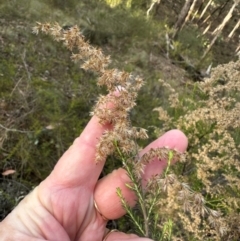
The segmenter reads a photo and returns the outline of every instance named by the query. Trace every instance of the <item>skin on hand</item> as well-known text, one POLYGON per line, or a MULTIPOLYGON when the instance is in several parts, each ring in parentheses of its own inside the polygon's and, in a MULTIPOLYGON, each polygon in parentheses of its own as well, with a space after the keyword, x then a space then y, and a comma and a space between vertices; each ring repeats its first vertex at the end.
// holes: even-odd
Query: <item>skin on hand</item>
MULTIPOLYGON (((127 188, 125 184, 130 181, 124 169, 115 170, 98 181, 99 176, 104 166, 105 161, 97 163, 95 161, 96 145, 103 132, 111 126, 103 126, 99 124, 97 117, 92 117, 86 128, 59 160, 54 169, 48 177, 28 195, 24 198, 14 210, 0 223, 0 241, 41 241, 45 240, 58 241, 102 241, 103 237, 106 232, 106 222, 94 207, 94 199, 96 202, 99 210, 107 219, 115 219, 119 218, 125 214, 119 198, 116 193, 116 188, 120 187, 125 198, 128 203, 133 206, 135 203, 135 197, 132 191, 127 188)), ((170 148, 174 148, 181 152, 185 151, 187 147, 187 139, 183 133, 177 130, 173 130, 168 132, 147 146, 140 154, 140 156, 152 148, 167 146, 170 148)), ((153 175, 162 172, 166 164, 165 162, 153 161, 147 166, 143 178, 145 181, 153 175)), ((140 241, 149 241, 150 239, 144 238, 140 238, 135 235, 131 235, 120 232, 113 232, 108 236, 107 241, 119 241, 123 240, 140 241)))

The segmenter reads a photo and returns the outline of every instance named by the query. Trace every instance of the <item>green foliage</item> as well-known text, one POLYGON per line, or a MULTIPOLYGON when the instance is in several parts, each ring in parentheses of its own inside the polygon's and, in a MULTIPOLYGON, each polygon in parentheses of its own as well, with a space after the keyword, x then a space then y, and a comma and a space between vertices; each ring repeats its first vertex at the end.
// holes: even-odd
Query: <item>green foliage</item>
POLYGON ((180 51, 186 56, 193 60, 197 60, 199 57, 199 53, 202 53, 206 47, 209 43, 208 39, 203 35, 201 33, 199 30, 199 28, 193 25, 189 25, 191 26, 187 26, 179 33, 178 38, 178 40, 181 44, 181 46, 179 50, 180 51))
POLYGON ((172 233, 173 223, 171 219, 170 219, 164 223, 163 228, 162 235, 160 239, 160 241, 169 241, 173 239, 171 239, 172 233))
POLYGON ((200 53, 203 53, 209 43, 209 41, 206 36, 202 35, 200 29, 196 26, 192 24, 190 24, 182 29, 179 33, 177 39, 173 40, 172 44, 173 48, 171 49, 170 47, 170 54, 171 58, 175 59, 178 64, 186 69, 189 73, 193 75, 195 69, 195 71, 205 67, 209 65, 213 61, 213 57, 210 52, 210 54, 203 60, 205 61, 200 62, 200 53), (183 58, 178 58, 181 56, 183 58))
MULTIPOLYGON (((26 26, 21 25, 17 29, 12 21, 5 28, 1 29, 1 35, 3 39, 2 45, 0 49, 1 58, 0 71, 1 76, 0 87, 0 103, 1 107, 0 124, 0 173, 11 168, 17 171, 12 177, 8 177, 0 178, 0 187, 1 191, 0 195, 1 205, 0 215, 1 219, 20 201, 22 197, 49 174, 59 158, 71 144, 74 138, 80 134, 88 121, 90 108, 95 101, 98 91, 95 86, 95 81, 94 76, 90 74, 86 74, 75 65, 69 62, 69 54, 67 50, 60 45, 53 44, 48 38, 37 38, 31 34, 31 25, 27 22, 26 26), (4 188, 9 184, 12 188, 4 188)), ((11 1, 4 6, 7 7, 11 5, 11 1)), ((24 14, 20 10, 19 14, 24 14)))

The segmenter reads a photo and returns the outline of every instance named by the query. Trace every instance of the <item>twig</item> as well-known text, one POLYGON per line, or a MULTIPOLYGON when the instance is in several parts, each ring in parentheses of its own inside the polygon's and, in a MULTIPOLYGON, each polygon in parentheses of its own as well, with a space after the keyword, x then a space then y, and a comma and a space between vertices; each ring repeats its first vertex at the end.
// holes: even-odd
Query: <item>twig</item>
POLYGON ((10 95, 11 96, 12 96, 15 90, 23 78, 24 77, 21 77, 16 84, 13 89, 10 95))
POLYGON ((25 133, 29 133, 34 131, 25 131, 14 129, 10 129, 0 124, 0 127, 8 132, 14 132, 25 133))
POLYGON ((28 67, 26 61, 25 62, 26 53, 26 49, 24 49, 23 54, 21 56, 22 61, 24 65, 24 67, 27 73, 28 78, 29 82, 31 80, 31 76, 29 70, 28 72, 28 67))
MULTIPOLYGON (((139 188, 138 183, 132 171, 131 170, 129 164, 128 166, 123 155, 121 151, 117 145, 117 143, 115 143, 116 149, 121 158, 123 164, 126 171, 127 171, 128 175, 132 182, 133 186, 129 185, 126 185, 126 186, 135 191, 136 195, 137 195, 140 206, 142 211, 144 222, 144 231, 143 233, 145 237, 149 237, 149 221, 147 213, 145 200, 144 195, 141 188, 139 188)), ((130 213, 131 217, 137 226, 139 226, 139 225, 133 218, 130 211, 129 210, 129 215, 130 213)), ((141 229, 140 229, 141 231, 143 230, 141 229)))

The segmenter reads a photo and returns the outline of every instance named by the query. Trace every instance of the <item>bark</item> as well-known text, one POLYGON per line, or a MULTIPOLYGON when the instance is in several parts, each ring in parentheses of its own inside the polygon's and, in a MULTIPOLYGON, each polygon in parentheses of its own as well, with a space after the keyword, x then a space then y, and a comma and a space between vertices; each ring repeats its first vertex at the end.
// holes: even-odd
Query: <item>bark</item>
POLYGON ((194 0, 190 8, 186 17, 182 26, 181 25, 181 30, 189 20, 190 18, 193 14, 193 12, 197 2, 198 2, 198 0, 194 0))
POLYGON ((186 0, 186 1, 182 9, 181 10, 180 14, 178 15, 178 19, 174 26, 175 31, 173 35, 173 37, 174 39, 177 35, 179 31, 182 27, 182 26, 184 23, 185 19, 187 16, 191 6, 194 0, 186 0))

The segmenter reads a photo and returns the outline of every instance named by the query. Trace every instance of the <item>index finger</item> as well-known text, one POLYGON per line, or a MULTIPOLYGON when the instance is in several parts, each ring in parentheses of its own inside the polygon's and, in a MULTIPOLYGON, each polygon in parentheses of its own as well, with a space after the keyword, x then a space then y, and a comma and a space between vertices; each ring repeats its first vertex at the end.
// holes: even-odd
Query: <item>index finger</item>
POLYGON ((55 184, 59 185, 63 185, 65 187, 73 187, 78 186, 84 183, 90 185, 93 189, 97 181, 104 165, 106 160, 96 163, 95 159, 96 151, 96 146, 104 131, 110 128, 110 125, 100 125, 99 120, 96 116, 93 116, 79 137, 75 139, 71 147, 65 152, 56 165, 49 178, 53 180, 55 184))

